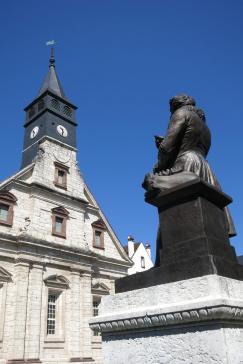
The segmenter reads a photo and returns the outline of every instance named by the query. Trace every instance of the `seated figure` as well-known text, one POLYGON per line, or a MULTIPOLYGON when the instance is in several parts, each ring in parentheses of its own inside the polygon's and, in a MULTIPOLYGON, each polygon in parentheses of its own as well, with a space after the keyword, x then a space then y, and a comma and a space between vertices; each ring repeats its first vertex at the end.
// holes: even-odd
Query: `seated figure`
MULTIPOLYGON (((197 108, 195 100, 191 97, 187 95, 180 95, 173 97, 170 101, 170 106, 171 116, 165 138, 156 136, 156 145, 158 148, 158 161, 154 167, 153 172, 145 176, 143 187, 150 193, 155 193, 181 184, 199 177, 199 178, 215 187, 220 189, 220 186, 206 159, 209 150, 211 145, 211 135, 206 123, 206 119, 203 110, 197 108)), ((228 209, 225 209, 226 217, 228 224, 228 233, 230 237, 236 235, 234 225, 228 209)), ((157 241, 157 250, 162 248, 162 243, 157 241)))

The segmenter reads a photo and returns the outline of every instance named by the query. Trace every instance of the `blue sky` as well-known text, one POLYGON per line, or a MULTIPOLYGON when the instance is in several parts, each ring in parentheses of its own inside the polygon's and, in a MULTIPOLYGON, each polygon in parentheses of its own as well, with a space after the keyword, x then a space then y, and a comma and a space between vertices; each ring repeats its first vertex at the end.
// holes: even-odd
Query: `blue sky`
POLYGON ((205 110, 208 124, 212 133, 212 147, 208 158, 225 192, 232 196, 234 200, 231 209, 238 233, 237 237, 231 240, 238 254, 243 254, 243 190, 242 186, 243 174, 242 168, 243 150, 242 132, 243 60, 243 2, 239 0, 224 1, 212 0, 199 1, 139 0, 54 0, 50 1, 10 0, 1 3, 0 20, 0 35, 1 49, 0 68, 1 80, 0 84, 1 108, 0 179, 4 179, 18 170, 20 166, 23 135, 24 108, 36 95, 48 68, 49 50, 45 45, 46 40, 56 39, 56 67, 67 97, 78 106, 78 158, 81 170, 87 182, 121 241, 125 244, 127 235, 132 234, 137 241, 151 242, 153 251, 157 227, 157 213, 155 208, 144 203, 141 183, 146 172, 150 171, 156 159, 156 152, 153 139, 153 134, 164 134, 169 117, 168 99, 174 95, 185 91, 195 97, 199 106, 205 110))

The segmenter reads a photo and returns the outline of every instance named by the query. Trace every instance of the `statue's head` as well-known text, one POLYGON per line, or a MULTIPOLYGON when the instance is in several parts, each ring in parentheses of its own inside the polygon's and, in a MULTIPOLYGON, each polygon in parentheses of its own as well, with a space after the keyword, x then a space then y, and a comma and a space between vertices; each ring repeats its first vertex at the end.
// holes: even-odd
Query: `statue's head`
POLYGON ((192 97, 185 94, 180 94, 182 95, 178 95, 171 98, 169 102, 170 106, 170 108, 171 114, 179 108, 183 106, 189 105, 194 106, 196 105, 196 103, 194 99, 192 97))

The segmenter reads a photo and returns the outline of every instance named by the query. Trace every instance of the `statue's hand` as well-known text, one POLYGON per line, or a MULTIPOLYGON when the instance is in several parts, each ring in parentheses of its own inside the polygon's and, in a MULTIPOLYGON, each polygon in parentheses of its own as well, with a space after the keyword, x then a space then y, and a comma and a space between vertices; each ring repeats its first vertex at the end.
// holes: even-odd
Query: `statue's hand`
POLYGON ((152 185, 153 177, 152 178, 153 174, 149 173, 147 175, 146 173, 144 180, 142 184, 142 187, 146 190, 147 190, 151 189, 152 185))

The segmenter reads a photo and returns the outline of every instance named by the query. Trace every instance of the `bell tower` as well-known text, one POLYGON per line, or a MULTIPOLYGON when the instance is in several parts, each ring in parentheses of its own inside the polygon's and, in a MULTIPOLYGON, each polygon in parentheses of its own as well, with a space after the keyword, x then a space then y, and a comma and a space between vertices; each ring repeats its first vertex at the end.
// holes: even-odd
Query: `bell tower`
POLYGON ((37 96, 24 110, 26 113, 26 117, 24 125, 25 130, 24 141, 22 156, 22 161, 21 168, 23 168, 30 164, 37 155, 39 143, 45 138, 60 142, 76 149, 76 127, 77 125, 75 112, 77 107, 69 101, 66 97, 56 72, 54 53, 54 49, 52 46, 51 51, 51 55, 49 63, 49 69, 47 74, 37 96))

